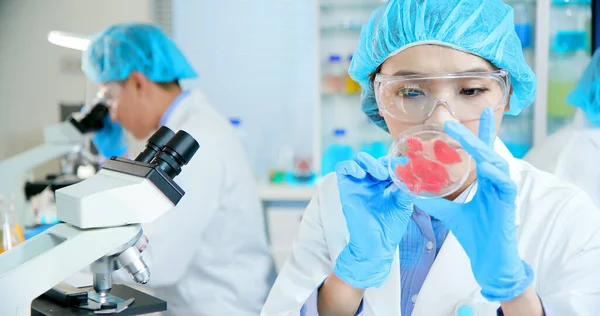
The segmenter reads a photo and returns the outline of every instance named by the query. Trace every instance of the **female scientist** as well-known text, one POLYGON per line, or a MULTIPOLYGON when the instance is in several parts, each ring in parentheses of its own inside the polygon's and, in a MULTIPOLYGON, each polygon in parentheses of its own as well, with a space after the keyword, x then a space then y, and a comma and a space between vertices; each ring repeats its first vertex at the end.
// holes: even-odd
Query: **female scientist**
POLYGON ((410 127, 425 124, 440 124, 473 157, 476 166, 465 186, 455 194, 442 199, 416 199, 392 186, 386 163, 364 154, 338 165, 336 173, 326 177, 307 209, 292 253, 283 267, 262 311, 263 315, 319 314, 324 315, 497 315, 598 315, 600 307, 600 213, 586 193, 511 156, 504 144, 496 137, 504 112, 515 115, 531 104, 535 94, 535 76, 525 62, 514 27, 512 9, 499 0, 390 0, 374 12, 362 32, 349 72, 363 87, 362 110, 377 124, 395 137, 410 127))

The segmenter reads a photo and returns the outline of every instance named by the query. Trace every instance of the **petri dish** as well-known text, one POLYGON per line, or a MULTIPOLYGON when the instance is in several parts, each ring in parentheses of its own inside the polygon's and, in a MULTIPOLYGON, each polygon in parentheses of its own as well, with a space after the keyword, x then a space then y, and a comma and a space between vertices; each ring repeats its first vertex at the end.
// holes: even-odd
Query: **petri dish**
POLYGON ((472 158, 462 147, 460 143, 446 134, 442 125, 420 125, 408 129, 398 136, 392 144, 388 153, 388 170, 395 185, 404 191, 420 198, 435 198, 448 196, 460 189, 465 183, 472 169, 472 158))

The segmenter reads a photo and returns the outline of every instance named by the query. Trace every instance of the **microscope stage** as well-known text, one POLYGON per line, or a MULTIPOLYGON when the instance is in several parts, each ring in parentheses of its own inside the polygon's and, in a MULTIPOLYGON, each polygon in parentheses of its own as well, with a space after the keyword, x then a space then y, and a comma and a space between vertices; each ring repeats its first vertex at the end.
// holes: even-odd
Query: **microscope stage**
MULTIPOLYGON (((110 294, 125 300, 131 298, 135 300, 128 308, 117 314, 110 315, 121 315, 125 316, 132 315, 140 315, 164 311, 167 309, 167 303, 164 301, 142 292, 121 284, 114 284, 110 292, 110 294)), ((82 309, 75 307, 65 307, 56 303, 45 296, 40 296, 33 301, 31 307, 31 316, 47 316, 70 315, 103 315, 101 314, 96 314, 92 311, 82 309)), ((84 287, 84 291, 93 291, 93 287, 84 287)))

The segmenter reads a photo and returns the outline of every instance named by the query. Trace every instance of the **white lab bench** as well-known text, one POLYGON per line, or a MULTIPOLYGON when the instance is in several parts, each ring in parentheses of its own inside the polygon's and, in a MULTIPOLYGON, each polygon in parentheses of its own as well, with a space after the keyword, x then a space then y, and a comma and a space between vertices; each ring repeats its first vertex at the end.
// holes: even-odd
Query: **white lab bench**
POLYGON ((316 192, 316 186, 265 185, 259 188, 259 197, 262 203, 265 220, 265 224, 266 234, 270 247, 278 272, 292 249, 293 242, 298 233, 300 224, 306 207, 316 192))

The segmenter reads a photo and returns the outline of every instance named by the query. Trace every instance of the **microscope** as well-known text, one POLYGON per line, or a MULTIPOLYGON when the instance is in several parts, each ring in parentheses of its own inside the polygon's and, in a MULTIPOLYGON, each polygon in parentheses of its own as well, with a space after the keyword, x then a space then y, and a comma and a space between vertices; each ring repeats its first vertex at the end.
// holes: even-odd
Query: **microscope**
MULTIPOLYGON (((0 176, 2 176, 2 181, 0 181, 0 196, 10 197, 17 193, 19 198, 16 202, 21 203, 25 199, 20 197, 23 193, 23 182, 21 178, 24 173, 43 163, 70 153, 78 152, 83 146, 86 139, 93 133, 103 128, 103 120, 105 116, 109 115, 109 109, 103 99, 97 99, 90 108, 87 113, 79 113, 73 114, 66 120, 60 123, 46 127, 44 130, 44 143, 41 145, 18 154, 0 162, 0 176)), ((27 218, 20 218, 19 221, 25 224, 30 222, 27 218)), ((23 205, 19 205, 20 210, 23 205)))
POLYGON ((149 244, 140 224, 151 222, 175 207, 185 193, 173 180, 198 150, 199 146, 193 137, 181 130, 175 134, 163 125, 148 141, 146 148, 133 160, 113 157, 105 163, 98 173, 83 181, 56 191, 56 198, 58 217, 62 222, 10 250, 0 254, 0 315, 89 315, 118 313, 132 315, 158 311, 145 309, 133 310, 142 303, 139 295, 137 301, 124 290, 114 294, 112 273, 122 268, 128 272, 135 282, 145 284, 150 278, 150 272, 141 255, 149 244), (86 292, 67 288, 60 282, 89 265, 93 274, 93 288, 86 292), (63 306, 50 305, 48 298, 61 298, 63 306))

